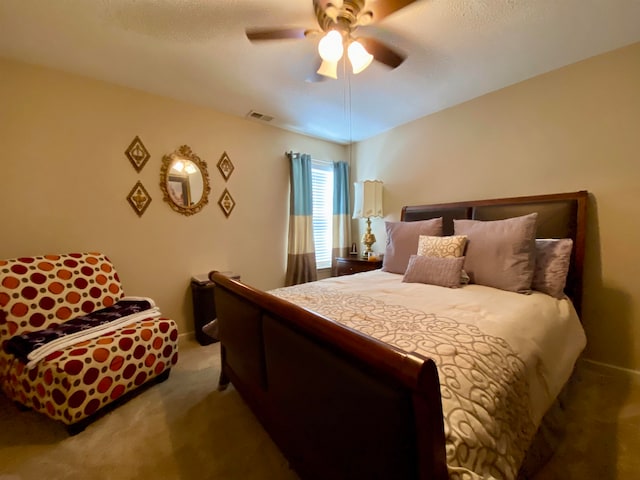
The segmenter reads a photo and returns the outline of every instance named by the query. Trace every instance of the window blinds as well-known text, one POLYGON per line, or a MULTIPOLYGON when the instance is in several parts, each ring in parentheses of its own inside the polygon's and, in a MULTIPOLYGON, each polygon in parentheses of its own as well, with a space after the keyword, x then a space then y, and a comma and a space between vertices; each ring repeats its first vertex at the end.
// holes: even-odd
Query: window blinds
POLYGON ((332 163, 312 160, 312 182, 313 212, 312 216, 316 261, 318 269, 331 267, 332 245, 333 236, 332 233, 332 227, 333 175, 332 163))

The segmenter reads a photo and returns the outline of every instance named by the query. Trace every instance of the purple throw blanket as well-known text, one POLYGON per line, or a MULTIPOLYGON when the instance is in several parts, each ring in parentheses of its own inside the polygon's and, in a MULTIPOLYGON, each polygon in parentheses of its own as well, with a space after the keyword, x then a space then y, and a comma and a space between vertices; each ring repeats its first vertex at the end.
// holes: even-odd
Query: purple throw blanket
POLYGON ((63 337, 104 325, 128 316, 148 310, 154 306, 149 300, 121 300, 112 306, 84 315, 76 317, 57 326, 37 331, 14 336, 5 343, 4 348, 5 352, 12 354, 25 363, 29 361, 28 357, 30 353, 46 344, 63 337))

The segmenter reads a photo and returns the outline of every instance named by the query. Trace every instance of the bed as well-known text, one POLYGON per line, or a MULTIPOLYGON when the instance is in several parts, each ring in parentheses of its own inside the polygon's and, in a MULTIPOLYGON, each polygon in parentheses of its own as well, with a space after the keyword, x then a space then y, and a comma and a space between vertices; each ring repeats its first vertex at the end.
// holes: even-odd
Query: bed
MULTIPOLYGON (((464 253, 446 261, 412 255, 403 273, 394 272, 391 256, 380 270, 263 292, 213 271, 222 362, 219 389, 231 382, 274 440, 299 476, 304 479, 372 479, 376 478, 429 479, 515 478, 542 418, 567 381, 586 341, 579 319, 582 295, 587 191, 557 194, 403 207, 400 222, 390 222, 386 231, 391 239, 396 238, 389 225, 405 229, 439 223, 439 235, 425 235, 419 240, 442 242, 465 236, 464 253), (490 226, 499 232, 516 222, 533 219, 533 236, 542 243, 569 239, 572 247, 566 254, 565 279, 560 294, 485 284, 482 268, 469 262, 481 252, 478 231, 490 226), (433 275, 435 265, 461 265, 472 282, 453 289, 408 277, 417 261, 425 261, 427 276, 433 275)), ((483 251, 482 259, 490 258, 495 248, 483 251)), ((535 250, 538 240, 526 244, 535 250)), ((491 260, 490 269, 499 263, 491 260)))

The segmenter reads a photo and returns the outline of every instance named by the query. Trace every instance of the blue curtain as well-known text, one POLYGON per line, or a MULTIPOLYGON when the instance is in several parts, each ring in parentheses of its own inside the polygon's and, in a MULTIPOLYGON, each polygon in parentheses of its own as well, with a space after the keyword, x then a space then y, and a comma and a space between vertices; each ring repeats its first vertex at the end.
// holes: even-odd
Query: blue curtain
POLYGON ((287 286, 317 280, 312 214, 313 212, 312 193, 311 158, 309 154, 287 153, 290 163, 290 207, 287 266, 285 282, 287 286))
POLYGON ((337 257, 343 257, 348 256, 349 252, 350 238, 350 223, 351 219, 350 215, 349 174, 349 166, 347 162, 342 161, 333 163, 333 176, 334 180, 333 191, 333 221, 332 269, 335 271, 337 257))

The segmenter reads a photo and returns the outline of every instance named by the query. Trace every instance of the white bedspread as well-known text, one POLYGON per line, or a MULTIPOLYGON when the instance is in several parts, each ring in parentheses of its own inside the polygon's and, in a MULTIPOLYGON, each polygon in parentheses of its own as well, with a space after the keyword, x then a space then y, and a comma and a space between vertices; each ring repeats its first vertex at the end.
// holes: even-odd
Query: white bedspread
POLYGON ((524 295, 476 285, 452 289, 416 283, 402 283, 402 275, 376 271, 339 277, 271 291, 272 293, 409 352, 418 352, 437 361, 441 387, 450 478, 456 479, 483 478, 515 478, 526 451, 544 414, 569 378, 578 357, 586 345, 586 336, 569 299, 559 300, 538 292, 524 295))

